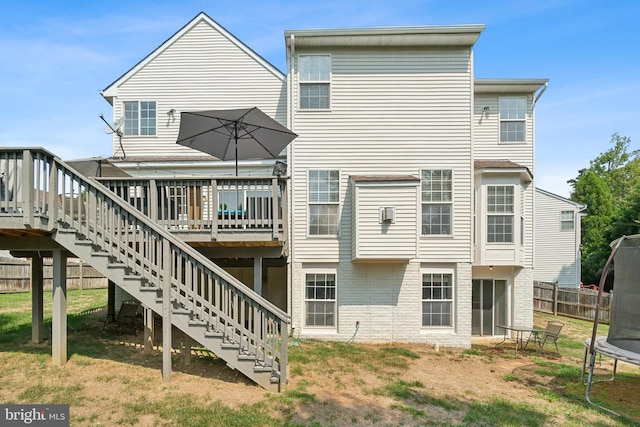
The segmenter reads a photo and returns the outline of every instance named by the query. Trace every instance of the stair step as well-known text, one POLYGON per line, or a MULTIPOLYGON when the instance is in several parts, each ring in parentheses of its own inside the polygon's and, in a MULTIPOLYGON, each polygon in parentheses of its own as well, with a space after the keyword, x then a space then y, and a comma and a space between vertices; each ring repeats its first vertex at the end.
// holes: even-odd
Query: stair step
POLYGON ((238 360, 247 361, 255 361, 257 358, 258 357, 254 354, 246 353, 243 352, 238 355, 238 360))
POLYGON ((141 285, 139 288, 140 291, 145 292, 156 292, 160 290, 160 289, 154 286, 152 286, 148 284, 144 285, 141 285))
POLYGON ((92 253, 91 251, 91 256, 94 257, 109 257, 110 255, 105 251, 93 251, 92 253))
POLYGON ((273 367, 259 363, 257 363, 254 367, 254 371, 257 372, 271 372, 273 371, 273 367))
POLYGON ((201 326, 205 327, 208 326, 208 322, 198 319, 193 319, 188 321, 188 325, 193 326, 201 326))
POLYGON ((221 344, 221 348, 226 349, 240 349, 240 345, 239 343, 231 342, 224 342, 221 344))
POLYGON ((207 338, 220 338, 224 336, 224 333, 221 331, 215 330, 211 330, 213 331, 206 331, 203 335, 207 338))

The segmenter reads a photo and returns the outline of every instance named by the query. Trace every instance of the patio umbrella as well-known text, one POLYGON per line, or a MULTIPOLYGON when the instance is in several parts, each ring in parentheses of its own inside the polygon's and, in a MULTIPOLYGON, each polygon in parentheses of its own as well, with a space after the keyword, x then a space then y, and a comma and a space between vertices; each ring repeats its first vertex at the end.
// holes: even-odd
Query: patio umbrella
POLYGON ((88 177, 131 177, 128 173, 116 166, 112 164, 109 160, 102 157, 93 157, 91 158, 69 160, 65 162, 79 172, 88 177))
POLYGON ((256 107, 244 109, 218 110, 191 112, 182 112, 179 133, 177 143, 214 156, 222 160, 236 160, 236 176, 238 176, 238 159, 255 159, 276 158, 282 151, 297 135, 276 121, 256 107))

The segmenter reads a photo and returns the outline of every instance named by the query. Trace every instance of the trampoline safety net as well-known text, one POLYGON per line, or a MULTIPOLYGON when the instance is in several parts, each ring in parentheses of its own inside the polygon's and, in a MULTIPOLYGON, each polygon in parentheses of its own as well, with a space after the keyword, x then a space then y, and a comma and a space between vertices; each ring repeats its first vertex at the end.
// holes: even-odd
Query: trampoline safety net
POLYGON ((610 325, 607 342, 619 348, 640 354, 640 235, 625 236, 614 256, 613 264, 614 268, 614 275, 613 298, 610 309, 610 325))

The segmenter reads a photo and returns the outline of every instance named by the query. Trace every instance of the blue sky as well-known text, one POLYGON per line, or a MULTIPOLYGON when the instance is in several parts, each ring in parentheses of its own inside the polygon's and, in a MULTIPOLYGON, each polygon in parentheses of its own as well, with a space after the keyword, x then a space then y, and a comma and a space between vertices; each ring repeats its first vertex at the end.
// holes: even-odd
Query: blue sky
POLYGON ((549 78, 551 83, 536 107, 537 142, 535 175, 537 186, 566 197, 571 189, 566 183, 600 153, 607 150, 613 133, 632 137, 632 149, 640 148, 640 37, 639 31, 640 3, 634 0, 618 1, 543 0, 529 1, 374 0, 274 1, 189 1, 14 1, 0 0, 3 12, 0 17, 0 99, 5 107, 0 116, 0 145, 43 147, 65 160, 111 154, 111 140, 99 115, 111 118, 111 107, 98 93, 152 51, 202 10, 278 68, 285 70, 284 31, 292 29, 380 26, 482 24, 487 26, 475 47, 475 76, 482 78, 549 78))

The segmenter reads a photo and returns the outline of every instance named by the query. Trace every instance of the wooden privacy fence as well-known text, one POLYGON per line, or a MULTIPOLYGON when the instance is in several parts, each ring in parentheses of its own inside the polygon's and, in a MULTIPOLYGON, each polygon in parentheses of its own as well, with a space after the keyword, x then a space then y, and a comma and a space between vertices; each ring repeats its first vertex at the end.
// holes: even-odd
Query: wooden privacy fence
MULTIPOLYGON (((590 320, 594 320, 596 303, 597 303, 598 291, 580 288, 564 288, 558 287, 557 283, 539 282, 534 282, 534 294, 533 298, 534 310, 560 315, 590 320)), ((599 321, 602 323, 609 323, 611 294, 603 292, 600 306, 599 321)))
MULTIPOLYGON (((7 292, 31 292, 31 262, 18 259, 0 259, 0 293, 7 292)), ((107 288, 108 284, 108 279, 98 273, 93 267, 81 262, 69 258, 66 271, 67 277, 67 289, 107 288)), ((52 290, 52 277, 53 273, 52 260, 45 258, 43 261, 43 284, 45 290, 52 290)))

